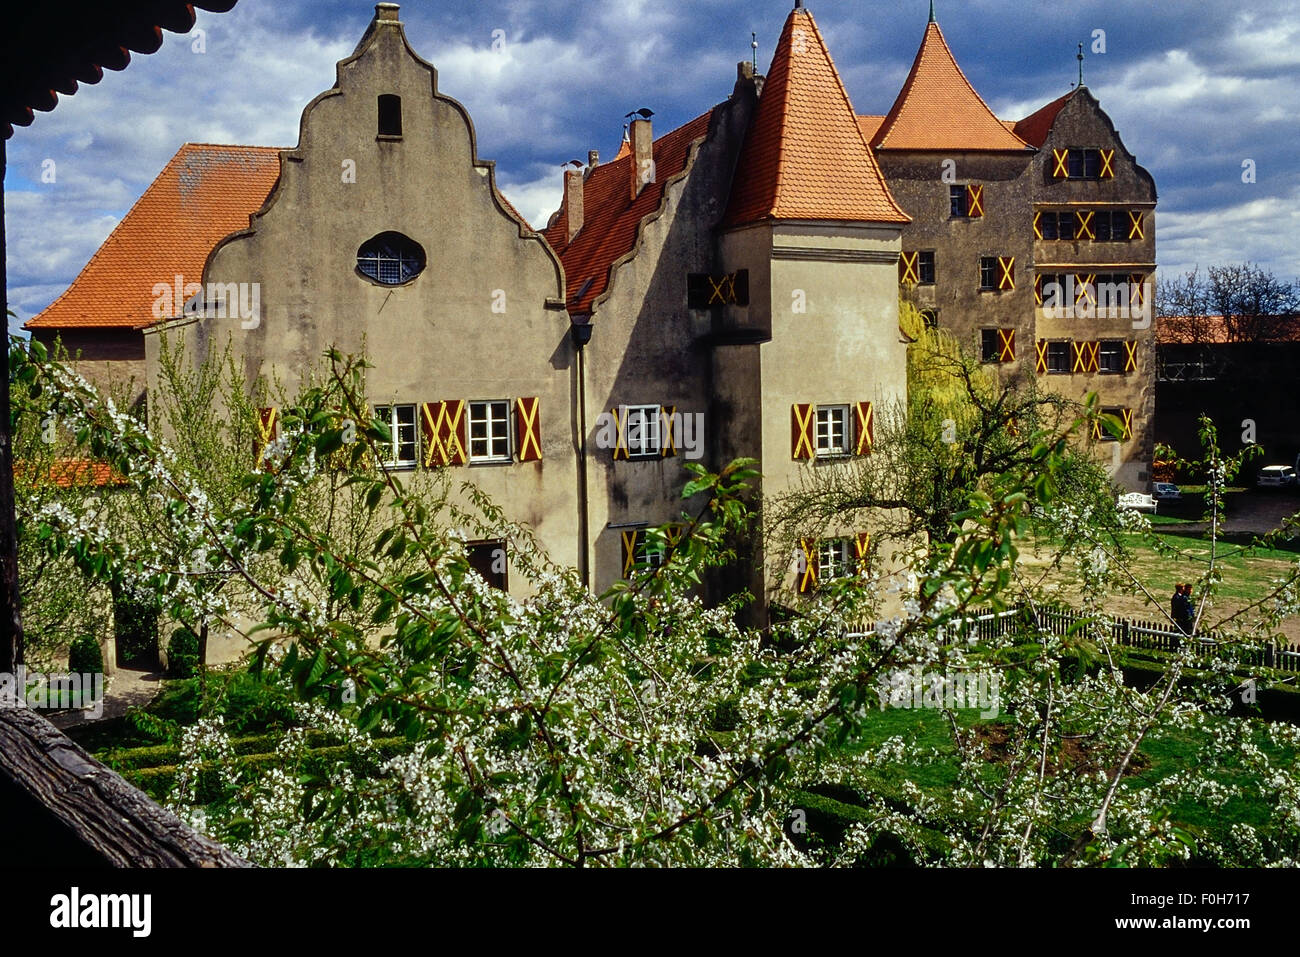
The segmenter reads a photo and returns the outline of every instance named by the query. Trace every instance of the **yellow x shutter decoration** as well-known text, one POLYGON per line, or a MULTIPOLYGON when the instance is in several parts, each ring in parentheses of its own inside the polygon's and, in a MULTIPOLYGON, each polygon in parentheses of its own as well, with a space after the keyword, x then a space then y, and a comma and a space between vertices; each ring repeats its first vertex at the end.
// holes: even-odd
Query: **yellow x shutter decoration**
POLYGON ((998 286, 999 291, 1015 290, 1014 271, 1015 257, 998 257, 998 263, 1000 272, 998 286))
POLYGON ((709 305, 717 303, 726 304, 735 302, 736 298, 735 287, 735 274, 727 274, 716 280, 710 275, 708 279, 711 289, 709 305))
POLYGON ((1114 178, 1114 174, 1113 161, 1115 153, 1114 149, 1107 150, 1103 149, 1099 151, 1100 161, 1100 179, 1109 179, 1114 178))
POLYGON ((1047 361, 1047 356, 1048 344, 1046 339, 1039 339, 1036 344, 1036 372, 1039 376, 1046 374, 1048 370, 1047 361))
POLYGON ((967 187, 967 216, 973 218, 978 218, 984 216, 983 199, 984 188, 982 184, 969 184, 967 187))
POLYGON ((856 404, 857 436, 855 454, 860 456, 869 454, 872 450, 874 443, 874 421, 873 404, 869 402, 860 402, 856 404))
POLYGON ((1128 236, 1128 240, 1140 240, 1144 239, 1144 213, 1140 211, 1129 211, 1128 216, 1130 220, 1130 226, 1128 236))
POLYGON ((1039 240, 1043 240, 1043 235, 1041 231, 1041 225, 1042 211, 1035 211, 1033 219, 1033 230, 1035 239, 1039 240))
POLYGON ((855 556, 857 560, 857 565, 859 573, 865 576, 868 572, 868 567, 870 547, 870 534, 866 532, 861 532, 856 535, 855 546, 855 556))
POLYGON ((1071 343, 1071 373, 1081 373, 1086 371, 1086 343, 1075 341, 1071 343))
POLYGON ((817 566, 816 541, 811 539, 801 539, 800 546, 803 558, 804 569, 799 584, 799 594, 805 594, 815 589, 817 585, 817 566))
POLYGON ((1053 171, 1052 176, 1056 179, 1069 179, 1068 164, 1068 157, 1069 153, 1068 149, 1052 149, 1053 163, 1053 171))
POLYGON ((1124 370, 1126 374, 1137 370, 1137 341, 1124 341, 1125 353, 1125 365, 1124 370))
POLYGON ((1122 440, 1128 440, 1132 438, 1133 410, 1126 408, 1121 410, 1121 427, 1122 425, 1121 436, 1122 440))
POLYGON ((792 406, 793 459, 798 460, 815 458, 815 449, 813 443, 813 421, 816 408, 810 404, 796 404, 792 406))
POLYGON ((1080 239, 1095 240, 1095 234, 1091 224, 1095 214, 1095 211, 1084 210, 1080 210, 1076 212, 1077 225, 1076 232, 1076 239, 1080 239))
POLYGON ((630 579, 636 566, 639 540, 644 533, 639 530, 623 530, 621 534, 623 549, 623 579, 630 579))
POLYGON ((662 426, 661 431, 663 438, 661 449, 661 457, 667 458, 676 456, 678 451, 677 444, 677 438, 675 430, 677 421, 676 412, 676 406, 668 407, 660 407, 660 414, 662 426))
POLYGON ((520 462, 537 461, 543 459, 540 444, 540 431, 539 414, 540 402, 538 397, 516 399, 517 432, 519 443, 518 457, 520 462))
POLYGON ((1083 304, 1085 301, 1094 307, 1097 303, 1095 281, 1095 274, 1075 274, 1075 304, 1083 304))
POLYGON ((1015 329, 998 329, 999 347, 999 362, 1006 362, 1013 361, 1015 357, 1015 329))
POLYGON ((902 252, 900 260, 900 284, 919 284, 919 252, 902 252))
POLYGON ((629 452, 626 442, 626 433, 625 429, 628 413, 625 407, 621 416, 620 408, 616 407, 610 411, 614 421, 616 433, 616 443, 612 458, 616 461, 621 458, 625 460, 629 460, 629 452))

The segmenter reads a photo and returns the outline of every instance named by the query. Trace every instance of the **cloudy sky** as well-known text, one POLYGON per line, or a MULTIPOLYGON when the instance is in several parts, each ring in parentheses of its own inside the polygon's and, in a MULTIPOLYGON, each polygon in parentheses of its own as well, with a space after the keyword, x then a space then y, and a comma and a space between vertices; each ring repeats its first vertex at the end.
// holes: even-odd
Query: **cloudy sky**
MULTIPOLYGON (((1300 8, 1291 0, 1085 0, 1049 5, 1023 0, 936 0, 938 18, 954 54, 978 91, 1000 117, 1017 120, 1070 89, 1077 75, 1077 42, 1086 41, 1085 79, 1140 162, 1154 174, 1159 189, 1158 260, 1165 274, 1220 262, 1254 260, 1288 279, 1300 275, 1300 161, 1296 148, 1300 101, 1300 8), (1242 182, 1244 161, 1253 160, 1255 183, 1242 182)), ((241 0, 229 15, 198 14, 203 37, 166 34, 162 49, 63 101, 9 141, 6 182, 9 302, 22 321, 39 311, 64 289, 177 148, 185 141, 294 146, 302 107, 334 82, 334 63, 350 54, 373 14, 373 4, 356 0, 241 0), (54 160, 55 183, 41 182, 44 161, 54 160)), ((733 86, 736 62, 751 56, 751 32, 757 33, 759 70, 765 70, 791 2, 783 0, 424 0, 404 4, 402 16, 412 47, 439 69, 439 90, 465 103, 475 121, 481 157, 498 161, 498 184, 533 225, 543 224, 559 202, 562 164, 595 148, 608 158, 618 147, 625 113, 644 106, 654 110, 656 131, 666 131, 726 98, 733 86)), ((885 113, 902 85, 926 24, 928 0, 809 0, 858 113, 885 113)))

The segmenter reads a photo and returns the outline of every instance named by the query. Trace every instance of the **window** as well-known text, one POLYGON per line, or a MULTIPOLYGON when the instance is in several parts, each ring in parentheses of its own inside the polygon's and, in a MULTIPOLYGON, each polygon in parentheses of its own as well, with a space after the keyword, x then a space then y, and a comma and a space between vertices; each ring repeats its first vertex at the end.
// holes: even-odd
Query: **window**
POLYGON ((508 560, 505 541, 498 540, 469 543, 466 547, 466 553, 469 564, 489 585, 503 591, 508 590, 508 560))
POLYGON ((1046 358, 1046 365, 1048 374, 1068 374, 1070 370, 1069 365, 1069 340, 1052 340, 1047 343, 1046 358))
POLYGON ((625 425, 627 436, 627 449, 629 458, 661 458, 660 406, 656 405, 627 406, 625 425))
POLYGON ((918 262, 919 284, 934 284, 936 280, 935 277, 935 251, 920 251, 918 254, 918 262))
POLYGON ((920 311, 926 327, 926 328, 935 329, 939 327, 938 314, 937 310, 931 309, 925 309, 920 311))
POLYGON ((1104 407, 1101 411, 1104 416, 1112 417, 1119 421, 1121 434, 1117 437, 1108 429, 1103 426, 1099 420, 1095 424, 1094 437, 1104 442, 1126 441, 1132 437, 1132 414, 1129 409, 1118 407, 1104 407))
POLYGON ((1099 362, 1099 371, 1103 373, 1124 373, 1124 353, 1123 342, 1118 340, 1105 340, 1100 343, 1099 362))
POLYGON ((997 329, 982 329, 981 334, 981 362, 998 362, 1001 350, 997 329))
POLYGON ((817 457, 848 455, 850 450, 849 443, 849 406, 819 406, 816 411, 815 428, 816 452, 817 457))
POLYGON ((1100 178, 1102 163, 1099 149, 1091 149, 1071 148, 1068 152, 1067 166, 1070 179, 1090 179, 1095 180, 1100 178))
POLYGON ((980 282, 979 289, 984 290, 995 290, 998 285, 998 257, 980 257, 980 282))
POLYGON ((828 582, 832 580, 851 576, 854 570, 851 559, 850 539, 831 539, 818 542, 816 554, 817 564, 817 581, 828 582))
POLYGON ((389 429, 391 436, 388 446, 380 450, 383 459, 382 464, 387 467, 394 468, 414 467, 417 463, 416 408, 414 404, 378 406, 375 414, 389 429))
POLYGON ((370 239, 359 248, 357 254, 357 269, 363 276, 383 285, 400 285, 411 281, 425 268, 425 252, 419 244, 402 234, 394 232, 384 232, 370 239))
POLYGON ((391 136, 400 137, 402 132, 401 97, 393 94, 381 94, 378 98, 378 135, 383 136, 391 136))
POLYGON ((1055 212, 1050 211, 1036 213, 1037 229, 1036 237, 1045 240, 1056 240, 1062 237, 1058 228, 1059 214, 1055 212))
POLYGON ((510 403, 505 400, 488 401, 473 401, 469 403, 469 462, 511 462, 510 403))
POLYGON ((950 185, 950 218, 966 218, 969 212, 967 188, 963 185, 950 185))

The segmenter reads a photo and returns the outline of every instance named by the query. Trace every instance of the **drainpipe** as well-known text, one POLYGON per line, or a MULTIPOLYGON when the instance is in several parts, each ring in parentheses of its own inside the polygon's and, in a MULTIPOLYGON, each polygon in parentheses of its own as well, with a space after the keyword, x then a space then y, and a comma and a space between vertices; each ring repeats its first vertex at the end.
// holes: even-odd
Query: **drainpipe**
POLYGON ((577 454, 578 462, 577 479, 579 554, 579 572, 584 586, 591 588, 591 574, 589 528, 589 501, 587 467, 587 425, 585 387, 585 346, 590 342, 592 331, 590 316, 573 317, 571 328, 571 339, 575 349, 575 369, 577 380, 577 413, 578 417, 577 454))

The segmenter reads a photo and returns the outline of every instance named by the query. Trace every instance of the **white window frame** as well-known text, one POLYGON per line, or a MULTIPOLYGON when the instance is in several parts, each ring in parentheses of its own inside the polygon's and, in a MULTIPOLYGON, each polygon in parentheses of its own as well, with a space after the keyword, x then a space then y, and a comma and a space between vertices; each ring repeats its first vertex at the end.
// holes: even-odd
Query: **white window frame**
POLYGON ((662 457, 661 405, 625 405, 624 426, 627 452, 629 459, 657 459, 662 457))
POLYGON ((852 422, 849 405, 820 405, 815 408, 814 427, 814 443, 816 458, 831 458, 848 456, 852 448, 852 422), (839 418, 842 434, 842 445, 838 447, 823 442, 824 431, 829 441, 833 433, 831 426, 835 418, 839 418))
POLYGON ((467 402, 467 459, 472 464, 500 464, 513 462, 514 444, 512 430, 511 401, 507 399, 475 400, 467 402), (487 424, 486 436, 475 438, 475 422, 487 424), (494 453, 493 446, 500 440, 504 441, 505 453, 494 453), (475 453, 476 443, 487 443, 487 453, 475 453), (504 407, 504 419, 497 417, 494 413, 497 406, 504 407))
POLYGON ((852 544, 848 538, 821 539, 817 544, 816 558, 818 582, 827 582, 848 577, 852 574, 850 550, 852 544))
POLYGON ((376 416, 387 424, 392 436, 381 464, 386 468, 395 469, 415 468, 418 464, 420 449, 420 440, 418 430, 418 410, 416 405, 411 403, 394 403, 392 404, 376 406, 376 416), (400 457, 402 444, 409 444, 411 448, 411 455, 409 459, 400 457), (399 410, 409 410, 410 419, 409 423, 399 422, 399 410), (409 435, 409 439, 403 440, 404 431, 409 435))

